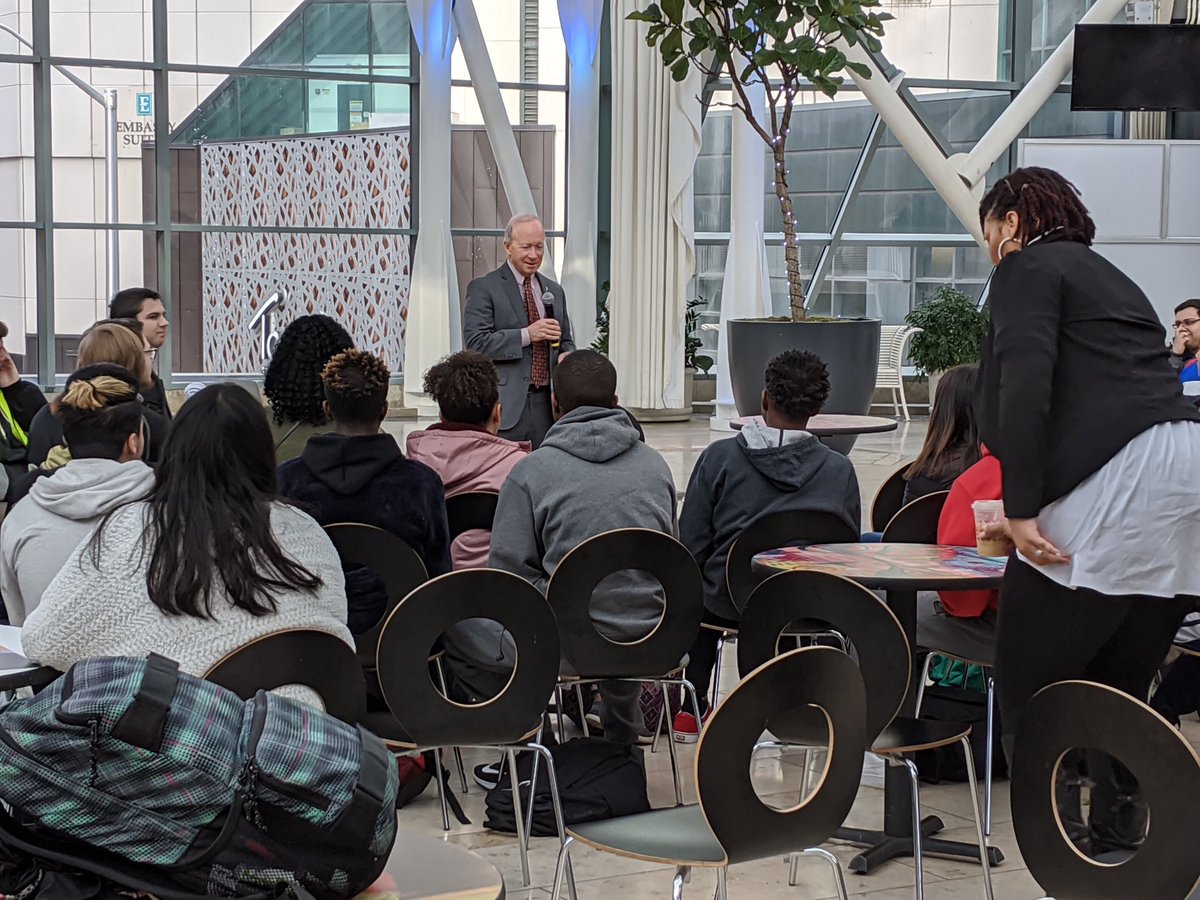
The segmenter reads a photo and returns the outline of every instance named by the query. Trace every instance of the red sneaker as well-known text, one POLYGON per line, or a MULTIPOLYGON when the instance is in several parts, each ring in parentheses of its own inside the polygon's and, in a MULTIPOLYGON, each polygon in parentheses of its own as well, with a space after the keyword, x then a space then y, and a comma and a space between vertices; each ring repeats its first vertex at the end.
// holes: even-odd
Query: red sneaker
POLYGON ((675 741, 685 743, 694 743, 698 741, 699 731, 711 714, 711 709, 703 714, 702 721, 698 724, 694 714, 684 711, 677 712, 673 721, 673 729, 675 741))

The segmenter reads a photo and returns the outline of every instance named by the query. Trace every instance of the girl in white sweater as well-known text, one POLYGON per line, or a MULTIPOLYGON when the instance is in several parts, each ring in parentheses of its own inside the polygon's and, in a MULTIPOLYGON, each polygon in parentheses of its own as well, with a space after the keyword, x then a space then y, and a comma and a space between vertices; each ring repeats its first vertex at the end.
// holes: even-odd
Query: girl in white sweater
POLYGON ((200 676, 229 652, 258 637, 288 628, 310 628, 328 632, 353 645, 346 623, 344 580, 337 552, 319 525, 310 517, 277 499, 273 445, 264 410, 240 386, 211 385, 186 403, 166 443, 155 487, 146 500, 120 507, 103 520, 90 539, 81 544, 47 588, 38 607, 28 618, 21 634, 26 655, 62 671, 83 657, 119 655, 141 657, 152 651, 176 660, 184 671, 200 676))

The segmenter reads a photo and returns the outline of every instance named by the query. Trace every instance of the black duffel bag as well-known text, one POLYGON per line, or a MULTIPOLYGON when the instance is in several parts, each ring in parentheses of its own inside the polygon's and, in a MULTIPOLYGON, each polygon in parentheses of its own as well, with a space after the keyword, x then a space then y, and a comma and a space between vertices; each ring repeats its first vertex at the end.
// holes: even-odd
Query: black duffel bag
MULTIPOLYGON (((551 748, 565 824, 570 825, 649 811, 646 775, 641 753, 637 747, 589 737, 575 739, 551 748)), ((497 786, 487 793, 485 828, 510 833, 516 832, 510 780, 505 769, 497 786)), ((557 836, 558 832, 551 800, 550 786, 543 762, 539 767, 531 830, 532 836, 557 836)), ((522 753, 518 759, 517 770, 521 793, 521 807, 527 816, 533 753, 522 753)))

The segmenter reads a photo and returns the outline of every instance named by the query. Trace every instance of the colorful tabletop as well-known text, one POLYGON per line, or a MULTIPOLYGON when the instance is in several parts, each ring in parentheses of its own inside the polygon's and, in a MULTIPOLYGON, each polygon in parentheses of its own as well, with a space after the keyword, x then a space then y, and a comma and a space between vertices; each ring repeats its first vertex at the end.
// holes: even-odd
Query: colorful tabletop
POLYGON ((755 569, 765 575, 786 571, 819 571, 849 578, 869 588, 904 590, 954 590, 999 587, 1005 570, 1006 558, 981 557, 975 549, 954 546, 888 543, 814 544, 806 548, 786 547, 759 553, 752 558, 755 569))
MULTIPOLYGON (((898 427, 898 421, 890 418, 862 415, 820 414, 810 419, 807 431, 819 437, 827 437, 843 435, 854 435, 895 431, 898 427)), ((762 418, 757 416, 746 416, 730 420, 730 427, 735 430, 741 430, 751 419, 762 418)))

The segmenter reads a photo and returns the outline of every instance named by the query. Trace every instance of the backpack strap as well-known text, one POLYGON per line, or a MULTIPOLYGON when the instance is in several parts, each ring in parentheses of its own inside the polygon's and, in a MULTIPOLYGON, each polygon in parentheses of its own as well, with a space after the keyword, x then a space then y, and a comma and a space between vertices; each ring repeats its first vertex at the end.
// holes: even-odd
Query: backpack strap
POLYGON ((158 752, 179 679, 179 663, 152 652, 148 657, 143 673, 141 684, 131 704, 114 726, 111 733, 113 737, 151 752, 158 752))
POLYGON ((345 834, 347 839, 355 845, 365 846, 370 843, 375 826, 383 807, 388 785, 389 768, 395 764, 384 743, 359 725, 358 729, 362 753, 357 784, 350 802, 339 817, 337 829, 345 834))

